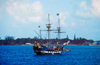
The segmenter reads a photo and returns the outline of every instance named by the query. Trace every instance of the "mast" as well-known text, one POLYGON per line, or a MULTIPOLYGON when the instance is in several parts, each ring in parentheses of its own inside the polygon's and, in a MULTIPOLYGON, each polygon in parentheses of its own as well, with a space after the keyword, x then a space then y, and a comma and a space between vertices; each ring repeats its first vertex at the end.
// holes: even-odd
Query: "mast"
POLYGON ((41 27, 42 26, 38 26, 40 31, 40 39, 42 39, 41 30, 42 32, 41 27))
POLYGON ((57 34, 58 32, 58 39, 62 38, 61 37, 61 35, 60 37, 61 33, 67 33, 65 32, 61 32, 60 22, 60 18, 59 15, 61 14, 57 13, 58 21, 57 34))
POLYGON ((51 26, 50 21, 50 14, 48 14, 48 20, 49 24, 48 22, 47 27, 48 31, 47 29, 48 33, 48 41, 50 38, 50 33, 51 29, 50 31, 51 26))
POLYGON ((48 33, 48 41, 50 38, 50 31, 58 31, 56 30, 51 29, 50 17, 50 14, 48 14, 48 24, 46 24, 46 26, 47 30, 40 30, 43 31, 47 31, 48 33))
POLYGON ((59 13, 57 13, 58 19, 58 25, 57 29, 58 33, 58 39, 60 39, 60 30, 61 32, 60 25, 60 20, 59 13))

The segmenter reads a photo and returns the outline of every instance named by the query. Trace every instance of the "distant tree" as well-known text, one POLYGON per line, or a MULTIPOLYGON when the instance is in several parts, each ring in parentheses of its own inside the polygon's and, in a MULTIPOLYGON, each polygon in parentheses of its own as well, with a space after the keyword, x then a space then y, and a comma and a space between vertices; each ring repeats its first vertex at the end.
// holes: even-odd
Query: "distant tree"
POLYGON ((0 40, 3 40, 1 38, 0 36, 0 40))
POLYGON ((5 41, 4 45, 9 45, 13 43, 14 39, 14 37, 12 36, 7 36, 5 37, 5 41))
POLYGON ((14 40, 14 37, 12 36, 7 36, 6 35, 5 40, 14 40))
POLYGON ((80 36, 79 40, 83 39, 81 38, 80 36))
POLYGON ((76 35, 74 33, 74 40, 76 40, 76 35))
POLYGON ((35 35, 34 39, 38 39, 37 35, 36 37, 35 35))
POLYGON ((69 39, 69 36, 67 34, 67 39, 69 39))

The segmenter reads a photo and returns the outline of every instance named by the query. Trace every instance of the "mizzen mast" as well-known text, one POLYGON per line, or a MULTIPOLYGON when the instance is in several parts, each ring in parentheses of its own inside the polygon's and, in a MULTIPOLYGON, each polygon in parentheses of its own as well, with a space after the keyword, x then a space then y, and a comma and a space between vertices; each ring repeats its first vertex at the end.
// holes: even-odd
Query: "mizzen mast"
POLYGON ((65 33, 66 32, 61 32, 60 22, 60 18, 59 15, 61 14, 57 13, 58 19, 58 27, 57 27, 58 39, 62 38, 61 37, 61 35, 60 37, 61 33, 65 33))

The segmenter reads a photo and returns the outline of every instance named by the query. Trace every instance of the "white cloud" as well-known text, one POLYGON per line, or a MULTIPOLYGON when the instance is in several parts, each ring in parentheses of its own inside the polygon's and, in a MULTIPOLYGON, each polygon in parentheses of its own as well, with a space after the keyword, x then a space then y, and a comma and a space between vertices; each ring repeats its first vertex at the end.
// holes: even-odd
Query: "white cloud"
POLYGON ((61 23, 60 21, 61 25, 61 26, 66 27, 67 25, 67 21, 65 20, 69 17, 69 13, 67 12, 61 12, 60 15, 60 19, 61 23))
POLYGON ((87 5, 85 1, 82 1, 80 4, 80 10, 79 8, 76 12, 77 15, 85 17, 100 17, 100 0, 92 0, 92 4, 91 2, 92 7, 91 7, 88 5, 87 5))
POLYGON ((21 20, 20 21, 24 23, 26 23, 26 19, 25 18, 21 18, 21 20))
POLYGON ((16 20, 26 23, 24 22, 40 22, 42 19, 43 12, 43 8, 41 2, 40 1, 36 1, 32 3, 29 2, 29 0, 20 0, 22 1, 18 0, 13 0, 15 1, 11 0, 8 0, 6 10, 8 13, 9 14, 12 16, 14 16, 16 20))
POLYGON ((77 26, 76 25, 76 23, 72 22, 71 25, 73 27, 77 26))
POLYGON ((86 6, 86 2, 84 1, 80 3, 80 7, 82 7, 86 6))
POLYGON ((0 20, 1 18, 1 7, 0 9, 0 20))
POLYGON ((99 16, 100 18, 100 0, 92 0, 93 11, 92 11, 95 16, 99 16))
POLYGON ((41 17, 39 16, 33 16, 31 17, 30 18, 29 16, 28 21, 33 22, 33 21, 36 22, 40 22, 41 21, 41 17))
POLYGON ((93 17, 94 15, 90 12, 92 11, 88 11, 86 12, 77 10, 76 13, 78 15, 84 17, 93 17))
POLYGON ((42 5, 38 0, 37 2, 33 2, 32 5, 32 10, 35 12, 33 13, 42 14, 42 5))
POLYGON ((15 16, 16 21, 17 20, 20 20, 20 17, 19 16, 15 16))

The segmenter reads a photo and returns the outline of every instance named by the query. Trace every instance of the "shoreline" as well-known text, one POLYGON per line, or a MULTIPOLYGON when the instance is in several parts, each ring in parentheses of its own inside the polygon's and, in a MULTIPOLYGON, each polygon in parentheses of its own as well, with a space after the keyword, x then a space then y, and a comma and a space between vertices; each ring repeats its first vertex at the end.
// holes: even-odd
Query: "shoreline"
MULTIPOLYGON (((34 46, 32 45, 0 45, 1 46, 34 46)), ((66 45, 69 46, 90 46, 88 45, 66 45)), ((93 46, 100 46, 100 45, 90 45, 93 46)))

